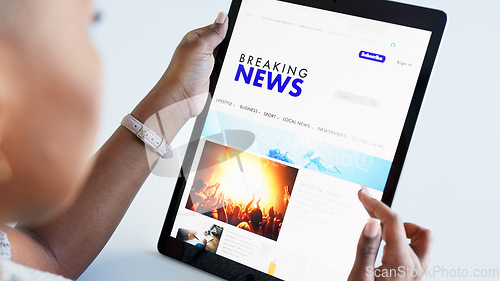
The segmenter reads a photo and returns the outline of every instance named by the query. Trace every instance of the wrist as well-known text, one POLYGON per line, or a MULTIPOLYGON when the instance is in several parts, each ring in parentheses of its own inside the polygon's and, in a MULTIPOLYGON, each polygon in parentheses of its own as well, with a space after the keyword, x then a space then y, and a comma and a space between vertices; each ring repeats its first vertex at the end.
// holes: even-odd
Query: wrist
POLYGON ((175 89, 171 89, 160 91, 155 87, 135 108, 131 113, 131 115, 144 124, 166 139, 170 144, 178 132, 190 118, 190 113, 189 104, 179 96, 179 94, 175 89))
POLYGON ((144 123, 150 118, 165 109, 170 109, 170 113, 175 113, 176 117, 180 119, 187 120, 191 118, 190 114, 190 110, 188 102, 184 97, 183 90, 178 87, 168 86, 170 87, 161 87, 160 85, 156 85, 148 94, 134 109, 131 114, 140 121, 144 123))
POLYGON ((172 148, 167 142, 164 137, 159 136, 155 131, 143 124, 134 117, 130 115, 126 115, 122 120, 121 125, 126 128, 132 133, 138 137, 143 142, 154 152, 158 155, 165 159, 172 158, 172 148))

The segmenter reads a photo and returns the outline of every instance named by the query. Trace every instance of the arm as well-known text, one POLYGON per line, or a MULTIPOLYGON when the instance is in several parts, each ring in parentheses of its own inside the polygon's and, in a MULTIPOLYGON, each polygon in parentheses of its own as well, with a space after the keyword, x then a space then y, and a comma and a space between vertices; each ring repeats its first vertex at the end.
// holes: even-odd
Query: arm
POLYGON ((264 230, 264 235, 269 238, 271 238, 273 234, 274 220, 275 216, 274 207, 271 207, 269 210, 269 219, 264 230))
POLYGON ((255 200, 255 193, 253 196, 253 199, 246 205, 245 210, 244 212, 246 217, 248 217, 249 209, 252 205, 255 200))
POLYGON ((276 240, 279 234, 280 228, 284 217, 282 213, 277 212, 276 215, 276 217, 274 221, 274 225, 272 235, 273 239, 276 240))
POLYGON ((222 196, 224 195, 220 194, 216 196, 218 197, 215 197, 215 193, 213 197, 210 197, 205 200, 204 209, 207 211, 215 210, 221 208, 223 205, 222 196))
MULTIPOLYGON (((59 274, 75 279, 82 274, 103 248, 118 225, 142 185, 150 173, 150 166, 147 158, 144 144, 124 128, 120 127, 92 159, 96 163, 78 198, 61 216, 37 227, 19 225, 16 229, 7 230, 12 245, 13 261, 35 268, 59 274)), ((222 40, 227 30, 227 19, 219 17, 219 23, 195 30, 187 34, 179 45, 167 70, 159 82, 131 114, 144 123, 150 117, 161 111, 166 117, 162 119, 165 137, 170 143, 187 120, 201 111, 208 92, 209 78, 214 63, 213 50, 222 40)), ((158 128, 152 127, 159 134, 158 128)))
POLYGON ((223 222, 228 223, 228 217, 226 211, 224 207, 221 207, 217 209, 218 215, 218 219, 223 222))

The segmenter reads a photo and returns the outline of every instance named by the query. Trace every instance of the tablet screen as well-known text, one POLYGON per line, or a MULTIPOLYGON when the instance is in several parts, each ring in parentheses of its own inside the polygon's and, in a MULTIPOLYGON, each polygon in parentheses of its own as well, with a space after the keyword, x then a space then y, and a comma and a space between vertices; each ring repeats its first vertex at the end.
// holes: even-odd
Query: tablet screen
POLYGON ((383 193, 430 39, 432 32, 298 5, 277 1, 253 0, 242 3, 190 172, 171 235, 208 251, 284 280, 346 280, 354 260, 357 241, 368 216, 358 200, 357 193, 362 185, 366 185, 374 197, 380 199, 383 193))

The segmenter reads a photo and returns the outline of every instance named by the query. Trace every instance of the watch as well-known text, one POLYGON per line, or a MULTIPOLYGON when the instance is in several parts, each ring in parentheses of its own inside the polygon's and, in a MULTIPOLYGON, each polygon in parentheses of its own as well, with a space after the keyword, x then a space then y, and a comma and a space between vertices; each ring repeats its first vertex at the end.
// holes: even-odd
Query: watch
POLYGON ((171 146, 166 142, 165 138, 161 137, 157 134, 151 129, 143 124, 135 118, 130 114, 127 114, 122 120, 121 125, 126 128, 140 139, 163 159, 167 159, 172 158, 173 154, 171 146))

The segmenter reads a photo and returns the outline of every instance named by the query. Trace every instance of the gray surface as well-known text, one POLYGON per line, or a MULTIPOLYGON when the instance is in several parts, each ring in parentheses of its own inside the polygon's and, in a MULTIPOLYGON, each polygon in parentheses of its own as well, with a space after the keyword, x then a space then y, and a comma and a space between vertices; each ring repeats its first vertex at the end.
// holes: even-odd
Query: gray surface
MULTIPOLYGON (((458 268, 477 269, 500 268, 498 254, 500 247, 496 240, 500 235, 499 210, 500 185, 498 181, 500 153, 500 133, 498 129, 500 96, 499 76, 500 24, 497 13, 500 9, 500 2, 481 0, 471 2, 451 0, 404 1, 445 10, 449 19, 443 43, 433 73, 393 207, 407 220, 421 224, 432 229, 436 235, 432 266, 442 266, 449 270, 458 268)), ((120 121, 155 83, 167 65, 175 47, 186 31, 213 21, 218 11, 227 9, 230 0, 193 0, 189 1, 153 0, 134 1, 102 0, 97 3, 103 13, 103 23, 91 30, 103 59, 105 82, 102 125, 96 147, 103 143, 120 121)), ((102 253, 79 280, 83 281, 94 280, 218 280, 205 274, 156 253, 156 244, 175 182, 175 179, 152 176, 147 182, 114 235, 102 253)), ((188 140, 192 122, 176 138, 177 145, 188 140)), ((469 280, 470 278, 447 278, 437 275, 426 280, 469 280)), ((472 280, 499 280, 485 277, 472 280)))

